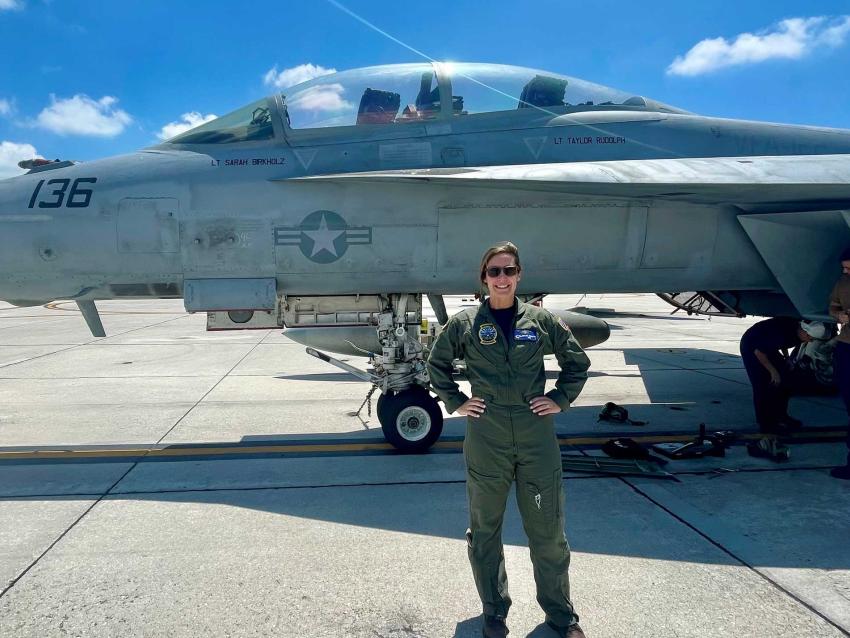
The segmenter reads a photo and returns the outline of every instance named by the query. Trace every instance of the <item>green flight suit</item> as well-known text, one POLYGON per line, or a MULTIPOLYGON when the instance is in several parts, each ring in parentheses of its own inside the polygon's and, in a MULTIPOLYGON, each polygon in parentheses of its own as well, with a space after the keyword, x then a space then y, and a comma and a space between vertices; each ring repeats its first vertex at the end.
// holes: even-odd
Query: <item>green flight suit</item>
POLYGON ((578 621, 569 596, 569 548, 565 534, 561 459, 552 415, 538 417, 530 409, 529 400, 545 393, 544 355, 555 354, 561 369, 553 390, 545 394, 565 410, 575 400, 586 380, 589 360, 564 323, 544 309, 517 300, 512 339, 506 339, 490 311, 489 302, 461 312, 451 318, 431 349, 428 365, 432 387, 451 414, 468 399, 452 378, 452 360, 464 358, 473 395, 485 400, 486 410, 480 418, 468 418, 464 447, 471 529, 467 532, 469 558, 485 614, 506 616, 510 605, 501 536, 506 501, 512 482, 516 480, 516 496, 530 548, 539 603, 551 622, 564 627, 578 621))

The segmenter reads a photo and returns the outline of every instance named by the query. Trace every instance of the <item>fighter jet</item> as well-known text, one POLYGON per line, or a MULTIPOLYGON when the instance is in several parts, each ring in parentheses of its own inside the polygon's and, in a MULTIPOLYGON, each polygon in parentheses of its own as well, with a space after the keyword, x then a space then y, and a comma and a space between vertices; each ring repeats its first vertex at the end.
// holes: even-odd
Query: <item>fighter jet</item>
MULTIPOLYGON (((372 382, 379 389, 378 416, 387 439, 402 451, 426 450, 442 432, 442 414, 429 392, 420 327, 424 294, 442 323, 447 320, 442 294, 468 294, 478 288, 478 259, 488 245, 510 238, 523 251, 523 295, 532 300, 554 292, 655 292, 690 312, 822 317, 835 259, 850 237, 850 131, 703 117, 656 101, 551 72, 492 64, 417 63, 363 68, 319 77, 248 105, 158 145, 131 154, 87 163, 57 162, 31 164, 28 174, 0 181, 0 298, 21 307, 62 299, 75 300, 94 335, 104 335, 95 301, 116 298, 183 298, 187 311, 208 313, 209 330, 286 327, 288 335, 313 347, 309 351, 372 382), (316 349, 369 354, 373 371, 357 370, 316 349)), ((599 319, 573 313, 565 317, 585 347, 607 338, 607 326, 599 319)))

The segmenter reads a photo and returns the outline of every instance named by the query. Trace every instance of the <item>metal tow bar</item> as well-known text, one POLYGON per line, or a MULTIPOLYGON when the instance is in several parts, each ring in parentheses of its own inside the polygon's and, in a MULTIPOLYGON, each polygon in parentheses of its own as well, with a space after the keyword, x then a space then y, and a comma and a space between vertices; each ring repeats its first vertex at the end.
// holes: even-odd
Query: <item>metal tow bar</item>
POLYGON ((380 385, 381 377, 360 369, 328 355, 311 347, 306 347, 306 353, 333 365, 343 370, 364 381, 372 383, 376 385, 380 385))
MULTIPOLYGON (((380 388, 381 377, 355 367, 328 355, 311 347, 307 347, 306 352, 310 355, 335 366, 364 381, 370 382, 372 385, 364 400, 356 411, 348 413, 352 416, 360 418, 360 414, 365 406, 367 407, 367 416, 371 417, 372 413, 372 409, 371 398, 375 391, 380 388)), ((361 423, 366 423, 361 419, 361 423)))

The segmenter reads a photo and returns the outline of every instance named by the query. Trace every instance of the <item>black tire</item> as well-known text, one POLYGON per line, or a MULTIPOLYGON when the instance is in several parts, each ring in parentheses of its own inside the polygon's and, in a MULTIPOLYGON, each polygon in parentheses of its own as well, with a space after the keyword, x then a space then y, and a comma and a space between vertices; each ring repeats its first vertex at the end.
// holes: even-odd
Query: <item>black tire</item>
POLYGON ((438 440, 443 428, 443 416, 437 400, 423 388, 415 386, 398 393, 381 395, 377 402, 377 414, 386 440, 402 453, 424 453, 438 440))

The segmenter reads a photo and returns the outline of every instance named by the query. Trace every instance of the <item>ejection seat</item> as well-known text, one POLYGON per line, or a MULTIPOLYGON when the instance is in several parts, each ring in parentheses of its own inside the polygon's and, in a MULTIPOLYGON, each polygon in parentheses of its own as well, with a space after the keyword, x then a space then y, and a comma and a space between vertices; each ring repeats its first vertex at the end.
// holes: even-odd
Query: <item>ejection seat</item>
POLYGON ((538 75, 531 79, 523 88, 517 108, 548 107, 565 106, 564 98, 568 80, 538 75))
POLYGON ((407 104, 403 110, 400 120, 404 121, 426 119, 430 119, 434 117, 439 113, 440 107, 440 94, 438 86, 431 88, 432 80, 433 82, 434 72, 424 72, 421 77, 420 84, 420 89, 413 104, 407 104))
POLYGON ((374 90, 370 88, 366 88, 361 98, 357 117, 356 124, 383 124, 395 122, 395 118, 400 106, 400 94, 392 92, 380 90, 374 90))
POLYGON ((440 110, 440 93, 439 86, 431 87, 434 76, 434 72, 424 72, 421 77, 419 94, 418 92, 414 105, 417 112, 422 113, 429 111, 435 112, 440 110))

